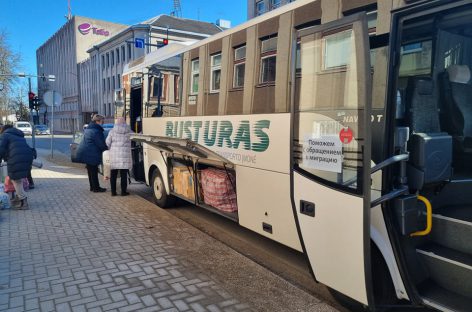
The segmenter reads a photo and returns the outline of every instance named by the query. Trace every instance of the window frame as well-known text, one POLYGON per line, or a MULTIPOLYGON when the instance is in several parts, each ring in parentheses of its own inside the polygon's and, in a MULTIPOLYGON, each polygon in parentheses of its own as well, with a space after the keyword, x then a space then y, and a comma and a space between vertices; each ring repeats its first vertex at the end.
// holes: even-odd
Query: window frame
POLYGON ((240 85, 236 85, 237 80, 236 78, 237 68, 244 66, 244 73, 245 73, 246 53, 246 45, 245 45, 234 48, 233 69, 233 83, 232 85, 234 89, 237 89, 244 88, 244 76, 246 75, 243 75, 242 84, 240 85), (243 47, 245 50, 244 55, 245 56, 238 59, 236 55, 238 50, 242 49, 243 47))
POLYGON ((259 1, 258 0, 255 4, 255 12, 256 14, 254 15, 259 16, 263 14, 266 13, 267 10, 266 9, 265 1, 263 0, 259 1), (262 10, 259 10, 259 5, 262 5, 262 10))
POLYGON ((219 52, 212 55, 210 55, 210 93, 219 93, 221 88, 221 74, 222 54, 223 53, 219 52), (221 72, 220 73, 219 89, 214 89, 214 82, 213 80, 215 76, 214 74, 217 71, 221 72), (214 59, 219 56, 220 58, 220 62, 218 65, 214 65, 213 62, 214 59))
POLYGON ((199 91, 199 79, 200 75, 199 66, 200 68, 199 62, 199 58, 198 58, 191 60, 191 71, 190 80, 191 78, 190 85, 190 94, 193 95, 197 95, 199 91), (197 89, 195 92, 194 87, 194 83, 195 75, 198 75, 197 84, 196 82, 197 89), (197 63, 198 63, 198 70, 194 70, 194 64, 197 63))
POLYGON ((275 49, 269 50, 263 52, 262 50, 264 41, 273 40, 271 39, 275 39, 278 44, 278 36, 268 38, 260 40, 260 47, 261 51, 260 56, 259 77, 259 85, 268 85, 275 84, 276 78, 276 73, 277 53, 277 44, 275 46, 275 49), (275 61, 274 80, 271 80, 263 81, 263 70, 264 60, 274 57, 275 61))
MULTIPOLYGON (((321 50, 321 71, 325 72, 334 71, 342 71, 347 69, 347 64, 348 66, 349 62, 343 63, 335 66, 327 67, 326 64, 327 58, 325 56, 329 54, 327 50, 328 46, 326 38, 327 38, 333 35, 339 35, 343 33, 349 32, 353 32, 353 29, 349 27, 344 27, 345 29, 344 28, 341 32, 335 33, 337 32, 326 32, 322 33, 321 44, 322 45, 321 50)), ((350 51, 351 53, 347 53, 348 57, 350 57, 352 51, 350 51)), ((351 38, 351 36, 348 37, 351 38)))

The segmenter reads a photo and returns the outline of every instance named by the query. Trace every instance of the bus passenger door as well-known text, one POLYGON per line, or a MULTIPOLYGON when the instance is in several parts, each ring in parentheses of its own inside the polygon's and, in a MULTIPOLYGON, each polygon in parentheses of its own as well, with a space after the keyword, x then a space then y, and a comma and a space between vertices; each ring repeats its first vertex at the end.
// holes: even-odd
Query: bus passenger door
POLYGON ((371 78, 369 52, 368 29, 364 14, 357 14, 332 22, 297 32, 293 53, 296 59, 293 70, 294 92, 292 112, 292 125, 293 141, 291 150, 292 156, 291 185, 292 204, 302 245, 311 269, 316 280, 366 305, 372 304, 370 284, 370 211, 371 123, 370 82, 371 78))

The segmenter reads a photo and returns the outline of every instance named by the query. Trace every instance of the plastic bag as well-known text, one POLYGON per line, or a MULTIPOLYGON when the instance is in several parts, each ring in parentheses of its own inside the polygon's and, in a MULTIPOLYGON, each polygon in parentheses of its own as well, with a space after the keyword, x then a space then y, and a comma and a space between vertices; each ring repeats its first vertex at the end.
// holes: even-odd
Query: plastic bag
POLYGON ((103 176, 105 180, 109 180, 110 178, 111 173, 110 160, 110 154, 109 150, 107 150, 102 153, 102 160, 103 166, 102 164, 103 172, 103 176))
POLYGON ((15 191, 15 189, 13 184, 9 176, 6 176, 4 185, 4 189, 6 193, 16 192, 15 191))

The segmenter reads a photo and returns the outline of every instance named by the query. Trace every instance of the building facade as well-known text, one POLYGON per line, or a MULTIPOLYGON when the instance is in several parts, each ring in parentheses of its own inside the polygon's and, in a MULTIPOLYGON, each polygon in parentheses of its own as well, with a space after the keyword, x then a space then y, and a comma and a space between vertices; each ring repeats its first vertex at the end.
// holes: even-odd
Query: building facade
MULTIPOLYGON (((41 105, 39 122, 50 125, 50 128, 54 122, 54 131, 63 132, 72 132, 80 128, 82 119, 80 115, 81 105, 79 105, 81 96, 80 91, 81 82, 80 75, 82 72, 79 68, 78 64, 86 61, 89 57, 87 51, 89 47, 107 38, 112 36, 127 26, 119 24, 78 16, 74 16, 63 25, 56 33, 37 49, 36 53, 37 63, 37 75, 56 75, 56 80, 51 82, 40 79, 38 81, 38 94, 41 99, 46 91, 53 90, 61 95, 63 99, 61 105, 55 108, 53 122, 51 119, 51 109, 47 107, 44 103, 41 105)), ((90 80, 86 80, 85 83, 91 83, 90 80)))
POLYGON ((295 1, 296 0, 248 0, 247 4, 247 16, 248 20, 277 8, 288 3, 295 1))
POLYGON ((197 41, 208 37, 216 33, 221 32, 221 28, 215 24, 165 15, 160 15, 156 17, 135 25, 125 28, 114 36, 95 45, 88 50, 91 61, 79 64, 81 72, 91 71, 91 76, 87 82, 85 76, 80 80, 84 84, 93 88, 81 88, 81 95, 84 100, 81 108, 83 124, 89 122, 92 113, 99 113, 105 116, 107 122, 113 122, 115 110, 114 93, 122 88, 122 75, 124 65, 138 59, 162 46, 165 39, 169 42, 197 41), (139 42, 145 44, 139 46, 139 42))

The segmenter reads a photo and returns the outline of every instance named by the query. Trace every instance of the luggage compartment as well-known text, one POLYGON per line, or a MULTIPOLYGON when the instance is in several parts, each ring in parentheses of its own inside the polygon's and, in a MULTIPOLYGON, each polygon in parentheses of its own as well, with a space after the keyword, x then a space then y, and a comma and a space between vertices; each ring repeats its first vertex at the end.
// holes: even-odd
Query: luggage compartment
POLYGON ((196 162, 190 159, 169 158, 167 162, 169 166, 169 180, 171 187, 171 194, 179 198, 193 203, 198 206, 238 222, 238 211, 236 189, 236 175, 235 170, 224 166, 212 165, 196 162))

